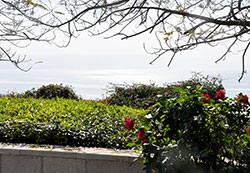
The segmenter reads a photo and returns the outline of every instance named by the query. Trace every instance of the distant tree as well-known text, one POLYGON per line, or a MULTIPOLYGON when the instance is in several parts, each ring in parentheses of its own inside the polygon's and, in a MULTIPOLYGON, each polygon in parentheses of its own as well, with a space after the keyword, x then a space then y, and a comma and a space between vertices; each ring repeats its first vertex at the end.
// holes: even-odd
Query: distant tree
POLYGON ((0 30, 1 44, 0 49, 7 59, 1 58, 2 61, 8 60, 17 65, 25 60, 13 60, 12 55, 5 46, 4 41, 16 46, 26 46, 32 41, 44 41, 66 47, 72 38, 78 36, 79 32, 86 30, 90 31, 94 35, 102 34, 113 29, 113 36, 122 36, 122 40, 137 36, 144 33, 155 33, 159 43, 159 47, 152 52, 156 56, 152 63, 164 54, 168 52, 172 53, 168 66, 170 65, 176 54, 181 51, 192 49, 202 44, 206 44, 211 46, 215 46, 226 41, 228 44, 227 50, 216 62, 223 60, 234 48, 237 43, 242 43, 242 73, 239 80, 241 80, 245 72, 245 58, 250 45, 250 22, 249 20, 250 0, 52 0, 54 1, 46 0, 1 0, 0 3, 0 30), (60 40, 63 36, 68 39, 65 44, 60 40))

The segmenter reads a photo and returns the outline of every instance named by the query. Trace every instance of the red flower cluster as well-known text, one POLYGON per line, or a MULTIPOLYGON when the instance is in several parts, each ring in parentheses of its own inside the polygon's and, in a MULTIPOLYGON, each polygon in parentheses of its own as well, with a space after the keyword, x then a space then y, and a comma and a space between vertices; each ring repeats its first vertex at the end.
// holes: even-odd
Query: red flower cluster
POLYGON ((248 133, 250 133, 250 126, 248 129, 248 133))
POLYGON ((223 100, 225 97, 225 92, 222 90, 221 90, 218 92, 217 93, 215 97, 215 99, 219 99, 223 100))
POLYGON ((141 139, 145 137, 145 129, 144 128, 140 128, 139 131, 140 132, 136 135, 141 139))
MULTIPOLYGON (((221 100, 225 99, 225 92, 223 90, 219 90, 221 91, 218 91, 215 97, 215 99, 221 99, 221 100)), ((211 98, 208 93, 207 93, 203 95, 204 99, 203 98, 203 103, 206 104, 209 102, 211 98)))
POLYGON ((203 103, 207 104, 209 102, 210 98, 209 94, 207 94, 209 93, 205 94, 202 96, 206 98, 203 99, 203 103))
POLYGON ((142 145, 143 147, 144 143, 146 143, 149 141, 147 139, 143 139, 141 146, 142 145))
POLYGON ((128 118, 124 119, 126 120, 125 126, 127 129, 129 131, 133 129, 135 124, 134 122, 134 118, 130 119, 128 118))
MULTIPOLYGON (((142 141, 141 145, 145 145, 143 144, 148 142, 148 140, 144 137, 146 136, 146 132, 144 128, 142 127, 140 128, 139 129, 139 133, 136 135, 140 138, 138 139, 142 139, 142 141)), ((135 123, 134 124, 135 119, 133 118, 131 119, 129 118, 124 119, 126 120, 125 126, 129 132, 130 131, 133 130, 135 123)), ((132 139, 133 142, 135 139, 132 139)))
POLYGON ((146 134, 145 130, 142 126, 139 130, 139 133, 137 135, 140 139, 144 139, 143 140, 141 144, 143 147, 144 143, 146 143, 149 141, 145 138, 146 134))
POLYGON ((238 102, 247 104, 248 103, 248 99, 249 99, 247 95, 239 95, 237 99, 237 103, 238 102))

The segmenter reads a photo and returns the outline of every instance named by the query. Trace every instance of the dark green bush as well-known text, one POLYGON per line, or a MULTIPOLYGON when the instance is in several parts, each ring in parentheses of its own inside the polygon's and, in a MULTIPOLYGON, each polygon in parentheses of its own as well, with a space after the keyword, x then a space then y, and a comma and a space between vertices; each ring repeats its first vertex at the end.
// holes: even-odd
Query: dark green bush
POLYGON ((25 92, 19 96, 22 96, 20 97, 28 98, 28 97, 50 99, 55 98, 59 97, 57 98, 74 99, 78 99, 78 97, 70 86, 63 86, 61 83, 60 85, 54 84, 50 84, 48 85, 44 85, 36 90, 34 88, 25 92))
POLYGON ((218 91, 223 90, 225 90, 224 86, 222 84, 222 78, 219 76, 208 76, 210 75, 205 76, 200 73, 196 73, 194 72, 191 78, 184 83, 186 83, 190 85, 191 83, 195 85, 200 85, 203 89, 207 90, 204 92, 206 92, 211 96, 209 97, 215 98, 216 95, 218 91))
POLYGON ((222 173, 226 172, 230 173, 239 172, 250 172, 250 106, 247 96, 240 95, 237 99, 228 98, 221 95, 218 97, 213 97, 205 101, 204 93, 207 92, 199 86, 189 89, 183 89, 179 87, 175 87, 175 91, 180 94, 171 98, 161 97, 157 103, 153 105, 148 115, 145 116, 145 120, 141 121, 145 131, 143 138, 137 138, 130 144, 140 148, 144 140, 145 143, 142 148, 145 168, 148 172, 157 172, 161 173, 170 172, 177 173, 192 172, 204 172, 202 173, 217 172, 222 173))
POLYGON ((154 84, 144 85, 146 84, 134 84, 130 85, 126 84, 121 85, 117 85, 111 84, 113 85, 109 88, 108 92, 110 96, 106 98, 106 102, 111 105, 120 105, 120 106, 124 105, 140 109, 143 108, 145 109, 156 102, 154 101, 157 100, 157 95, 160 94, 164 93, 165 89, 163 87, 159 87, 154 84))
POLYGON ((49 98, 49 99, 58 97, 59 98, 73 99, 77 99, 78 98, 77 96, 71 87, 67 86, 63 86, 61 83, 60 85, 54 84, 48 84, 50 85, 40 87, 36 92, 36 98, 49 98))
POLYGON ((20 93, 11 92, 6 94, 0 94, 0 97, 6 97, 4 96, 11 97, 17 97, 28 98, 30 97, 39 99, 40 98, 48 99, 57 98, 74 99, 78 100, 79 98, 74 91, 71 86, 63 86, 61 83, 60 85, 54 84, 50 84, 48 85, 44 85, 37 89, 33 88, 30 90, 28 90, 20 94, 20 93))
POLYGON ((203 76, 202 74, 198 73, 194 73, 191 79, 183 81, 167 84, 163 87, 160 87, 154 84, 148 84, 150 85, 142 84, 136 84, 128 85, 130 84, 117 85, 113 84, 108 88, 108 92, 109 96, 105 100, 108 104, 115 105, 123 105, 130 106, 136 108, 142 109, 146 109, 151 106, 158 102, 160 97, 165 97, 165 99, 175 97, 180 93, 175 91, 175 87, 183 88, 190 88, 188 89, 194 88, 198 85, 205 89, 204 92, 208 93, 211 97, 215 96, 217 91, 224 89, 221 78, 217 77, 203 76))
POLYGON ((108 106, 99 102, 89 101, 81 101, 65 99, 41 99, 13 97, 2 97, 0 100, 0 142, 23 143, 44 144, 65 145, 91 147, 118 148, 118 149, 127 148, 127 140, 128 134, 126 131, 124 126, 125 122, 125 117, 132 116, 137 117, 137 124, 144 115, 146 111, 129 108, 125 106, 108 106))
POLYGON ((21 97, 28 98, 29 97, 38 98, 36 97, 37 95, 37 90, 36 92, 35 88, 33 88, 30 90, 25 91, 22 95, 21 93, 21 97))

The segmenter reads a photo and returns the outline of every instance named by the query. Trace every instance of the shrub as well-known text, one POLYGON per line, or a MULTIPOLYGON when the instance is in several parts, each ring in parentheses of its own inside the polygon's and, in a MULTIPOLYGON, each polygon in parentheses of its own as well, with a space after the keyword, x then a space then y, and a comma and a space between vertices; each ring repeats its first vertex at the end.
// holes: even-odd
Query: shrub
POLYGON ((183 81, 176 82, 171 84, 169 83, 162 87, 157 86, 153 83, 148 85, 144 84, 131 84, 133 85, 126 84, 118 85, 112 84, 108 89, 108 93, 110 96, 106 98, 105 102, 112 105, 124 105, 129 106, 140 109, 146 109, 150 107, 160 100, 158 96, 165 97, 165 99, 176 97, 181 93, 175 91, 175 86, 183 89, 188 88, 192 88, 196 86, 196 85, 200 85, 211 97, 215 97, 217 91, 225 89, 222 84, 222 78, 218 77, 203 76, 202 74, 198 73, 194 73, 191 79, 183 81))
MULTIPOLYGON (((61 83, 60 85, 54 84, 48 84, 50 85, 40 87, 35 93, 36 98, 49 98, 49 99, 58 97, 59 98, 73 99, 77 99, 78 98, 77 96, 71 87, 67 86, 63 86, 61 83)), ((31 95, 35 92, 30 91, 31 95)), ((27 93, 25 94, 30 94, 28 93, 27 93)))
POLYGON ((120 106, 124 105, 140 109, 144 108, 145 109, 151 105, 154 104, 158 94, 163 93, 165 89, 163 87, 159 87, 154 84, 144 85, 146 84, 134 84, 130 85, 128 84, 118 85, 112 84, 112 85, 108 90, 108 94, 109 92, 110 96, 106 98, 106 102, 111 105, 120 105, 120 106))
POLYGON ((54 84, 50 84, 48 85, 44 85, 37 89, 33 88, 30 90, 28 90, 20 94, 20 93, 11 92, 6 94, 0 94, 0 97, 6 97, 4 96, 13 97, 17 97, 28 98, 30 97, 39 99, 40 98, 48 99, 57 98, 74 99, 78 100, 79 99, 72 88, 73 87, 67 86, 63 86, 61 83, 60 85, 54 84))
POLYGON ((206 94, 207 93, 211 96, 209 97, 215 98, 216 95, 218 91, 223 90, 225 90, 224 86, 222 84, 222 78, 219 76, 211 76, 207 75, 205 76, 200 73, 193 72, 193 74, 190 80, 188 80, 185 82, 190 84, 191 82, 195 85, 199 85, 204 89, 206 90, 206 94))
POLYGON ((25 91, 22 95, 21 93, 21 97, 27 98, 30 97, 36 98, 37 92, 35 89, 36 88, 33 88, 30 90, 25 91))
POLYGON ((80 101, 65 99, 40 99, 13 97, 15 98, 7 97, 2 97, 0 100, 0 142, 23 143, 48 144, 59 145, 65 145, 89 147, 119 148, 117 149, 127 148, 127 138, 129 134, 126 132, 124 124, 125 119, 128 115, 132 115, 136 117, 136 127, 139 122, 141 117, 145 114, 145 110, 138 110, 126 107, 127 106, 107 106, 107 105, 92 101, 80 101))
POLYGON ((138 133, 138 137, 130 145, 140 148, 143 144, 142 151, 142 155, 144 159, 145 169, 149 172, 186 172, 187 169, 190 172, 249 172, 250 168, 250 128, 250 108, 247 95, 241 95, 236 99, 224 97, 223 91, 219 91, 217 96, 207 99, 207 95, 204 94, 205 91, 199 86, 187 90, 175 86, 175 90, 179 95, 168 99, 161 97, 157 103, 153 106, 142 122, 142 126, 138 131, 132 131, 138 133), (143 137, 139 137, 141 132, 142 127, 144 131, 143 137))

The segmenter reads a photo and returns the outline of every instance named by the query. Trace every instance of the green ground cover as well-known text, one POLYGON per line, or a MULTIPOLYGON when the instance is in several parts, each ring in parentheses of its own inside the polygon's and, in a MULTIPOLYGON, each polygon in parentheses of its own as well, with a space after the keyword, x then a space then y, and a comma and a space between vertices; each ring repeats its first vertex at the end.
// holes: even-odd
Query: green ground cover
POLYGON ((31 143, 61 145, 81 146, 90 147, 121 148, 127 148, 128 138, 128 134, 124 125, 126 117, 137 117, 137 122, 139 122, 141 117, 145 114, 145 110, 139 110, 124 106, 107 105, 96 101, 87 101, 64 99, 60 98, 52 99, 37 99, 31 98, 9 97, 5 96, 0 98, 0 142, 23 143, 31 143))

